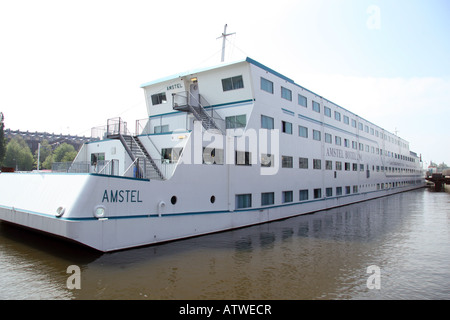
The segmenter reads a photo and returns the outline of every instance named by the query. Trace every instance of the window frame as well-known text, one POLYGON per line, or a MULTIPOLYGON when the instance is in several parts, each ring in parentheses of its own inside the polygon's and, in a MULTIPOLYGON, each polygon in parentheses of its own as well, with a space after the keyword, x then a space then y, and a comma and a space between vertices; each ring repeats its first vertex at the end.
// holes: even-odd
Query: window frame
POLYGON ((244 87, 244 83, 242 74, 237 76, 230 77, 222 79, 221 78, 223 92, 231 91, 241 89, 245 88, 244 87), (225 82, 230 81, 230 83, 228 83, 225 82), (231 87, 230 85, 228 84, 231 84, 231 87))
POLYGON ((281 87, 281 98, 286 99, 284 100, 292 101, 292 90, 289 89, 282 86, 281 87), (287 97, 286 95, 287 93, 287 97))
POLYGON ((273 94, 274 92, 274 83, 271 81, 263 77, 261 77, 260 84, 260 89, 263 91, 273 94), (266 88, 262 85, 265 84, 270 85, 268 86, 270 87, 266 88))

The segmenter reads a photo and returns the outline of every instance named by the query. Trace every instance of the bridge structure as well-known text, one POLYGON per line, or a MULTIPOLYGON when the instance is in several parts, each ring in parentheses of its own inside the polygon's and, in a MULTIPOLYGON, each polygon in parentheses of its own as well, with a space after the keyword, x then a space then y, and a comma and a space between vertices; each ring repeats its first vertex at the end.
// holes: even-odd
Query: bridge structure
POLYGON ((4 130, 6 141, 8 141, 17 136, 21 136, 30 148, 33 154, 38 148, 39 143, 41 143, 46 139, 50 144, 67 143, 73 146, 77 150, 85 143, 100 140, 96 138, 82 136, 68 135, 58 134, 43 132, 33 132, 16 130, 6 129, 4 130))
POLYGON ((434 173, 432 174, 427 176, 425 179, 430 182, 434 183, 435 192, 436 191, 442 191, 444 187, 445 183, 446 185, 450 185, 450 176, 446 176, 441 173, 434 173))

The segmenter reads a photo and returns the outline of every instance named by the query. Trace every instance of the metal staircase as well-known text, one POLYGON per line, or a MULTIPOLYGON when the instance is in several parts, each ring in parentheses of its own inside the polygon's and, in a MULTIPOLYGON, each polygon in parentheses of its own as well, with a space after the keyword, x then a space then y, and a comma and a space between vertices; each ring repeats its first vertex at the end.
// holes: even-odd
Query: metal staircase
POLYGON ((124 174, 128 172, 130 168, 134 168, 133 176, 137 178, 164 180, 165 178, 163 174, 154 159, 150 155, 137 137, 132 136, 127 129, 126 122, 123 122, 120 118, 116 119, 109 119, 107 127, 107 138, 112 139, 119 139, 133 162, 131 166, 126 170, 124 174))
POLYGON ((164 177, 158 166, 152 158, 148 153, 138 138, 130 135, 121 135, 120 139, 124 145, 124 146, 128 147, 130 156, 135 163, 136 161, 136 168, 138 168, 137 174, 142 178, 164 180, 164 177))
POLYGON ((202 125, 205 130, 216 130, 224 134, 225 122, 209 104, 199 93, 198 98, 194 97, 190 92, 186 91, 185 92, 175 93, 173 95, 173 109, 176 110, 192 113, 195 118, 199 121, 201 121, 202 125), (205 107, 210 109, 207 111, 205 107))
POLYGON ((198 106, 194 107, 195 106, 190 106, 190 110, 196 119, 202 122, 202 126, 203 126, 205 130, 219 130, 220 132, 220 128, 217 125, 212 117, 207 114, 205 110, 202 106, 198 106))

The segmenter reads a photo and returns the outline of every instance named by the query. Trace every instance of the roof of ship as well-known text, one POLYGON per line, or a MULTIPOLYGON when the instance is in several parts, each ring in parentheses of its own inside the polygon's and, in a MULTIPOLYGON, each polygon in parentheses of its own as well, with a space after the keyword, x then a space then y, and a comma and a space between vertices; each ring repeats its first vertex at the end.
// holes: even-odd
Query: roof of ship
POLYGON ((256 61, 248 57, 247 58, 235 61, 230 62, 222 63, 218 65, 211 66, 188 70, 187 71, 175 74, 162 78, 157 79, 143 84, 139 87, 143 88, 151 85, 156 84, 163 82, 168 81, 190 75, 215 69, 239 63, 246 62, 250 63, 263 69, 289 82, 294 84, 295 82, 291 79, 256 61))

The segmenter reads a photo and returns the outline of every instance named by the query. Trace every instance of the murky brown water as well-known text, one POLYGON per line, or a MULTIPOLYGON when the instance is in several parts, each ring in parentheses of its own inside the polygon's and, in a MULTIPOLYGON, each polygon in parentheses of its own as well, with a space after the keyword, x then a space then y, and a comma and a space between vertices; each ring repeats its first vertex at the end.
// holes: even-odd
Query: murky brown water
POLYGON ((423 189, 340 208, 247 228, 154 246, 101 255, 67 243, 0 223, 0 299, 298 299, 450 299, 450 194, 433 192, 423 189), (70 265, 79 266, 81 271, 80 281, 81 289, 69 289, 66 282, 71 275, 65 272, 70 265), (380 269, 379 289, 369 289, 366 282, 374 273, 367 273, 367 268, 373 264, 380 269))

